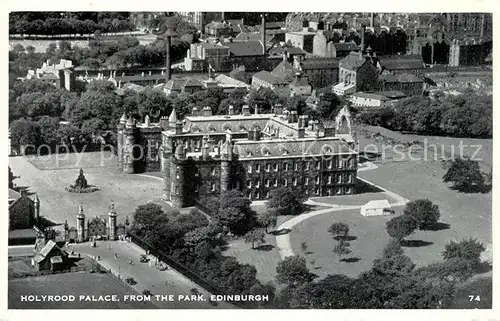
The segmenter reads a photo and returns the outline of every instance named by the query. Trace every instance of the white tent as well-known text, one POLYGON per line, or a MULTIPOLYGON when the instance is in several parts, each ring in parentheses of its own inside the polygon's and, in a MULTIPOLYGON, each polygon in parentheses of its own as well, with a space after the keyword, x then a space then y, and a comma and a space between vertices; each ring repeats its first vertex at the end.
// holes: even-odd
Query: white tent
POLYGON ((393 212, 389 203, 387 200, 372 200, 362 206, 361 211, 361 215, 366 216, 374 216, 389 215, 393 213, 393 212))

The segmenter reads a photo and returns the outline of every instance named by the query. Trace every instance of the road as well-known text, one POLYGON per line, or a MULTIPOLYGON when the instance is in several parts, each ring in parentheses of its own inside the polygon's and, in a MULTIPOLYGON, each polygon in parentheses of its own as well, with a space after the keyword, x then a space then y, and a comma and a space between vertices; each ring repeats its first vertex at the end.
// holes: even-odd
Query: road
POLYGON ((85 254, 92 257, 100 256, 99 263, 114 274, 119 275, 122 279, 130 277, 134 278, 138 284, 130 285, 140 293, 145 290, 149 290, 153 295, 174 295, 175 301, 158 301, 152 298, 152 303, 158 307, 164 309, 234 309, 235 307, 225 302, 219 302, 216 307, 212 306, 208 301, 210 297, 209 293, 176 271, 170 268, 165 271, 161 271, 147 263, 139 263, 140 254, 145 254, 144 250, 133 243, 121 241, 99 241, 96 248, 91 247, 91 242, 70 245, 70 248, 77 252, 85 254), (199 292, 203 294, 205 301, 187 301, 179 300, 179 296, 189 296, 192 288, 196 288, 199 292), (128 263, 132 259, 132 264, 128 263), (117 258, 114 257, 116 252, 117 258))
POLYGON ((25 245, 21 246, 9 246, 8 249, 8 256, 11 257, 24 257, 33 256, 35 252, 35 246, 33 245, 25 245))

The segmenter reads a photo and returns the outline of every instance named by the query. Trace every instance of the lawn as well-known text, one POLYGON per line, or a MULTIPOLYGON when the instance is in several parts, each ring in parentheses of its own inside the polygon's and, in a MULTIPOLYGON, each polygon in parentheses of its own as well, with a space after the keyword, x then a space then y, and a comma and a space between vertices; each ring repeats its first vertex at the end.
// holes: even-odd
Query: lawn
POLYGON ((55 169, 54 155, 34 158, 20 157, 9 157, 9 165, 15 174, 22 176, 14 181, 19 186, 28 187, 31 193, 37 193, 41 201, 41 215, 56 223, 63 223, 66 219, 70 226, 75 224, 79 206, 83 206, 85 215, 89 218, 99 215, 107 216, 109 205, 113 200, 118 216, 118 222, 124 222, 127 215, 131 218, 137 206, 152 201, 156 202, 169 209, 168 205, 162 200, 162 181, 154 178, 137 175, 122 174, 116 167, 116 163, 110 160, 100 165, 101 153, 84 153, 79 165, 70 161, 59 164, 66 169, 55 169), (84 194, 70 193, 65 190, 66 186, 74 183, 78 175, 80 167, 82 167, 88 183, 100 188, 98 192, 84 194))
POLYGON ((151 302, 123 302, 123 296, 133 294, 138 295, 135 291, 109 274, 105 273, 89 273, 81 272, 79 273, 66 273, 35 277, 30 277, 21 279, 9 280, 8 285, 8 308, 11 309, 150 309, 155 307, 151 302), (76 300, 72 302, 21 302, 21 295, 72 295, 76 296, 76 300), (79 295, 92 295, 96 296, 105 295, 116 295, 122 301, 118 302, 86 302, 77 300, 79 295))

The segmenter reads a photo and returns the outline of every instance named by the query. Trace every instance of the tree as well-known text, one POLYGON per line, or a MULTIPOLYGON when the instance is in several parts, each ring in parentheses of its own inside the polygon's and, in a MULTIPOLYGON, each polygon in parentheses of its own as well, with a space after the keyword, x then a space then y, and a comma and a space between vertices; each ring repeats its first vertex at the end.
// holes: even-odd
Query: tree
POLYGON ((480 170, 479 163, 470 159, 456 158, 448 169, 446 173, 443 177, 443 181, 447 183, 451 182, 453 188, 459 191, 464 192, 469 191, 475 186, 482 187, 484 183, 484 178, 480 170))
POLYGON ((14 121, 10 123, 10 133, 13 147, 19 147, 23 146, 30 145, 37 147, 40 141, 40 128, 37 122, 32 121, 24 119, 20 119, 14 121))
POLYGON ((40 137, 43 142, 51 147, 55 147, 60 141, 60 137, 56 134, 59 128, 59 119, 54 117, 44 116, 38 120, 38 124, 40 129, 40 137))
POLYGON ((153 203, 146 203, 148 204, 140 205, 135 211, 133 217, 133 221, 132 228, 140 230, 152 230, 155 219, 159 217, 167 217, 161 206, 157 204, 153 203))
POLYGON ((265 231, 262 229, 254 229, 250 231, 245 235, 245 243, 251 243, 252 250, 253 249, 255 249, 255 244, 260 245, 265 243, 265 231))
POLYGON ((352 252, 350 249, 350 244, 349 242, 342 239, 341 239, 335 247, 334 246, 333 252, 338 255, 340 263, 342 260, 342 256, 350 254, 352 252))
POLYGON ((218 220, 222 224, 228 227, 232 233, 239 235, 243 235, 248 231, 253 228, 256 222, 256 213, 250 207, 251 201, 243 195, 242 191, 234 190, 230 190, 228 191, 222 192, 219 198, 219 210, 214 214, 214 218, 218 220))
POLYGON ((223 235, 223 230, 220 224, 215 223, 211 223, 208 225, 203 227, 199 227, 189 232, 184 235, 184 240, 187 246, 195 247, 198 243, 207 242, 213 246, 217 245, 224 242, 223 235))
POLYGON ((393 255, 389 257, 384 257, 376 259, 374 261, 372 269, 380 274, 389 275, 406 275, 414 269, 415 265, 409 257, 405 255, 399 254, 397 255, 393 255))
POLYGON ((271 191, 269 200, 266 205, 268 209, 273 210, 279 215, 297 215, 302 213, 306 208, 304 204, 307 198, 299 192, 301 190, 295 190, 291 188, 287 187, 280 187, 271 191))
POLYGON ((479 265, 481 261, 481 254, 485 249, 484 245, 480 242, 475 239, 469 238, 468 240, 464 240, 457 242, 452 241, 446 245, 445 250, 442 255, 445 260, 449 260, 455 258, 459 258, 463 259, 467 262, 473 267, 475 267, 479 265))
POLYGON ((329 227, 327 231, 331 234, 333 238, 340 238, 340 239, 344 238, 348 235, 349 231, 349 226, 345 223, 339 222, 335 222, 337 223, 334 223, 329 227))
POLYGON ((387 258, 405 254, 399 242, 393 239, 391 239, 388 244, 384 247, 382 257, 387 258))
POLYGON ((413 233, 417 226, 415 220, 410 217, 406 215, 400 215, 402 216, 395 217, 386 223, 386 228, 389 235, 395 239, 400 242, 407 236, 413 233))
POLYGON ((420 230, 428 226, 435 224, 439 221, 440 216, 440 212, 438 206, 434 204, 428 199, 421 199, 412 201, 407 204, 403 212, 403 215, 407 215, 414 219, 419 227, 420 230))
POLYGON ((179 214, 175 216, 172 220, 174 222, 178 225, 181 230, 181 234, 184 235, 188 232, 194 230, 198 228, 209 226, 209 222, 207 218, 204 214, 194 208, 193 210, 186 214, 179 214))
POLYGON ((301 242, 300 247, 302 251, 303 252, 305 253, 303 254, 307 254, 308 245, 307 242, 301 242))
POLYGON ((296 287, 311 281, 314 278, 312 273, 308 270, 305 258, 298 256, 290 256, 285 258, 285 259, 278 263, 277 269, 277 273, 276 280, 281 284, 285 284, 289 286, 296 287))
POLYGON ((268 233, 268 229, 271 228, 275 228, 277 224, 277 215, 275 211, 271 211, 267 210, 269 211, 262 212, 258 214, 257 221, 259 224, 265 228, 265 232, 268 233))

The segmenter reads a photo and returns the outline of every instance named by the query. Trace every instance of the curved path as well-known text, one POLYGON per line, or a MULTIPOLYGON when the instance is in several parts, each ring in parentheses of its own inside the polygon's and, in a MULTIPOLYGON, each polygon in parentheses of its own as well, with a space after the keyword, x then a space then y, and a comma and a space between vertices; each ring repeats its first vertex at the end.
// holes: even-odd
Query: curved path
MULTIPOLYGON (((277 231, 284 230, 290 230, 288 233, 276 236, 276 245, 282 259, 283 259, 289 256, 293 256, 294 254, 290 239, 290 233, 294 226, 308 219, 316 216, 339 211, 357 209, 361 209, 362 205, 342 205, 326 203, 311 200, 307 200, 306 204, 323 206, 328 208, 311 212, 297 216, 283 223, 276 229, 277 231)), ((384 188, 358 177, 361 180, 369 184, 377 187, 384 191, 385 194, 397 200, 398 201, 390 204, 392 207, 404 205, 410 201, 395 193, 391 192, 384 188)), ((377 166, 373 164, 373 166, 368 166, 363 170, 368 170, 377 168, 377 166)))

